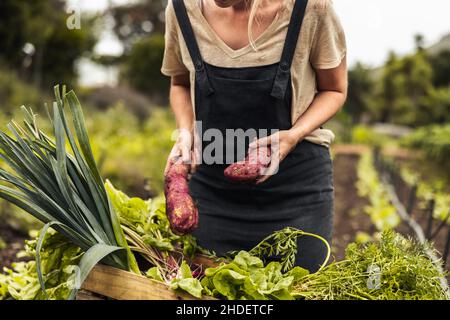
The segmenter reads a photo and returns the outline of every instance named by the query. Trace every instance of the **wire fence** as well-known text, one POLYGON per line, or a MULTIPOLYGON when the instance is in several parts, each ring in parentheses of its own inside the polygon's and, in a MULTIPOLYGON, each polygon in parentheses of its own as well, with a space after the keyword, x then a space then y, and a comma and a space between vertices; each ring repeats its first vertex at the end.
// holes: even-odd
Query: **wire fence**
POLYGON ((443 268, 450 267, 447 262, 450 252, 450 210, 444 218, 437 218, 435 214, 436 205, 436 201, 434 197, 427 198, 425 209, 418 210, 418 203, 420 199, 417 192, 418 188, 417 184, 410 185, 402 178, 400 165, 391 159, 383 155, 379 148, 375 148, 373 152, 374 165, 391 193, 391 200, 393 203, 402 219, 409 227, 420 241, 434 242, 439 237, 445 237, 444 242, 440 241, 440 246, 435 248, 442 253, 443 268))

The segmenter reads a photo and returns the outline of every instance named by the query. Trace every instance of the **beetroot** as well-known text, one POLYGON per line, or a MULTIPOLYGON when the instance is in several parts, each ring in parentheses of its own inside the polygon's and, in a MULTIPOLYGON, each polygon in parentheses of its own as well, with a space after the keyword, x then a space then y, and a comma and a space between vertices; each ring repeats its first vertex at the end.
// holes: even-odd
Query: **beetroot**
POLYGON ((166 213, 170 222, 171 228, 174 233, 181 235, 192 232, 198 226, 198 211, 193 199, 189 194, 188 181, 189 166, 184 164, 172 163, 166 175, 165 180, 166 209, 166 213))
POLYGON ((224 171, 224 175, 230 180, 235 182, 250 183, 254 183, 261 175, 263 169, 268 167, 269 164, 267 160, 270 155, 271 151, 269 147, 265 147, 251 150, 244 160, 230 165, 224 171))

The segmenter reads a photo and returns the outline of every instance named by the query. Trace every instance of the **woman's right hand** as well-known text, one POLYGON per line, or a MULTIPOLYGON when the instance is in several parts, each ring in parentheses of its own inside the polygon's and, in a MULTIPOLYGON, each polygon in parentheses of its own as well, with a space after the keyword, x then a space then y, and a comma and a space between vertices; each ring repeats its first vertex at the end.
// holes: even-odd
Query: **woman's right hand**
POLYGON ((178 132, 178 136, 176 141, 169 155, 164 172, 164 175, 166 175, 171 164, 178 162, 191 165, 191 170, 196 168, 193 164, 194 159, 193 150, 193 137, 192 133, 188 130, 184 129, 180 129, 178 132))

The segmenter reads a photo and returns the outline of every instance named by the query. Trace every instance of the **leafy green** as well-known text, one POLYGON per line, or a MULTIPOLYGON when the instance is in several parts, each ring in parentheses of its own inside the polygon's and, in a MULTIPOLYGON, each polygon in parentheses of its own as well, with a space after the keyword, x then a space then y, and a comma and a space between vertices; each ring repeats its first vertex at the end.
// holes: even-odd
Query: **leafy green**
POLYGON ((372 153, 364 153, 361 157, 358 163, 357 172, 358 180, 356 185, 358 190, 358 195, 362 197, 367 197, 370 203, 363 210, 369 215, 372 222, 379 231, 383 231, 387 229, 392 229, 399 225, 401 219, 397 212, 396 208, 391 203, 385 186, 381 182, 377 171, 374 167, 372 153))
POLYGON ((209 295, 220 298, 225 298, 231 300, 245 299, 258 300, 292 300, 293 298, 290 293, 292 285, 308 274, 308 271, 299 267, 292 268, 290 271, 284 274, 282 272, 282 264, 278 262, 271 262, 264 267, 263 261, 257 257, 253 256, 248 252, 240 251, 230 263, 224 263, 217 267, 213 268, 209 268, 205 270, 205 276, 201 282, 205 292, 209 295))
POLYGON ((164 279, 163 279, 161 274, 158 268, 156 267, 152 267, 146 272, 146 276, 151 279, 158 280, 156 281, 164 282, 164 279))
POLYGON ((197 298, 202 298, 202 294, 203 288, 199 280, 193 277, 191 270, 188 264, 184 261, 183 261, 177 275, 172 281, 170 287, 174 290, 180 289, 185 291, 197 298))
MULTIPOLYGON (((37 273, 36 265, 35 261, 13 263, 12 269, 5 268, 5 274, 0 274, 0 299, 33 300, 45 299, 46 295, 50 299, 67 299, 76 283, 77 267, 83 255, 83 251, 78 247, 70 242, 59 233, 52 229, 49 229, 45 236, 41 250, 41 264, 46 294, 42 292, 37 273)), ((33 258, 36 253, 37 240, 26 241, 25 250, 22 256, 33 258)))
POLYGON ((146 200, 135 197, 129 197, 121 191, 116 189, 110 181, 106 181, 105 187, 116 212, 118 213, 121 223, 129 228, 139 235, 145 244, 155 249, 165 252, 171 252, 177 250, 182 250, 185 255, 192 257, 197 251, 196 239, 190 235, 178 236, 171 231, 169 221, 165 213, 165 200, 162 196, 146 200))

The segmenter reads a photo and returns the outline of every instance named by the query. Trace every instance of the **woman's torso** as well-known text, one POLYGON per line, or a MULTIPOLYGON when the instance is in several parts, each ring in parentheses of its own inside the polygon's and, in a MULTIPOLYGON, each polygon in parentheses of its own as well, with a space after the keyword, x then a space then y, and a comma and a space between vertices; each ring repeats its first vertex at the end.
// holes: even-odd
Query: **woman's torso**
MULTIPOLYGON (((230 48, 213 30, 204 16, 197 0, 187 0, 185 3, 203 59, 208 63, 215 66, 233 68, 262 66, 277 63, 280 58, 294 1, 288 0, 284 9, 278 12, 277 16, 273 21, 256 39, 254 43, 258 50, 254 50, 250 44, 236 50, 230 48)), ((319 22, 323 15, 327 14, 328 9, 318 3, 327 4, 328 1, 316 0, 311 0, 308 5, 307 11, 295 53, 291 70, 292 103, 291 118, 291 124, 309 107, 317 92, 314 70, 311 61, 311 52, 319 22)), ((174 17, 173 9, 169 5, 166 18, 176 26, 172 31, 178 33, 179 54, 183 64, 190 73, 192 102, 195 106, 195 69, 187 48, 174 17)), ((327 146, 333 141, 334 135, 329 129, 317 129, 305 139, 311 142, 327 146)), ((168 63, 164 63, 162 71, 167 74, 169 69, 168 63)), ((165 57, 166 62, 172 60, 165 57)), ((324 61, 316 61, 316 63, 324 63, 324 61)))

